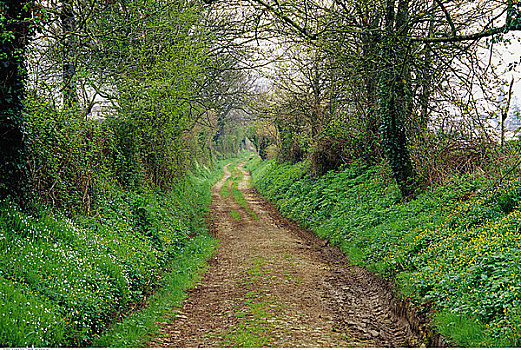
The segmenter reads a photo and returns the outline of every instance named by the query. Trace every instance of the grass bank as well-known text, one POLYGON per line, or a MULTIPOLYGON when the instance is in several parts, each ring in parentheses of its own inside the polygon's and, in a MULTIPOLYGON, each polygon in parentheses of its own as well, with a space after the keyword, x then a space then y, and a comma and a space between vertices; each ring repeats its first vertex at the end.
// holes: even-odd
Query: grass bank
POLYGON ((255 158, 246 165, 252 173, 255 187, 275 204, 283 215, 315 231, 319 237, 329 239, 331 243, 339 246, 352 262, 366 267, 385 277, 395 279, 400 293, 414 299, 427 310, 433 310, 435 327, 454 345, 468 347, 491 346, 512 347, 521 346, 521 243, 519 231, 521 226, 521 179, 506 179, 500 183, 476 174, 453 179, 450 184, 427 191, 408 203, 401 203, 399 191, 382 168, 354 164, 316 179, 308 175, 309 164, 303 163, 294 165, 280 164, 255 158))
POLYGON ((113 187, 106 188, 91 216, 68 216, 43 211, 29 216, 7 201, 0 202, 0 344, 5 347, 61 347, 95 345, 104 347, 140 346, 160 318, 183 298, 183 290, 188 287, 216 243, 206 232, 204 215, 210 202, 210 187, 223 175, 221 167, 214 172, 204 167, 182 180, 167 194, 151 191, 129 192, 113 187), (144 307, 140 312, 132 313, 133 308, 144 307))

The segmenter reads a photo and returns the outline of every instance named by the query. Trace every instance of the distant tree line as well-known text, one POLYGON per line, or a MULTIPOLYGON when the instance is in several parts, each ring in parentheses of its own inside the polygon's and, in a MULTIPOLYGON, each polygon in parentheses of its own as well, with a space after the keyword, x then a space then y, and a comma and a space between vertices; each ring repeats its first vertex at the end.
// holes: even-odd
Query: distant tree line
POLYGON ((466 160, 477 166, 489 159, 494 140, 488 134, 483 114, 504 114, 507 104, 497 100, 498 91, 508 90, 508 81, 489 59, 497 47, 508 43, 508 33, 521 29, 520 5, 518 1, 488 1, 408 0, 318 1, 224 0, 211 2, 215 6, 240 5, 258 15, 259 31, 278 35, 283 60, 272 74, 272 93, 267 95, 258 111, 259 121, 256 127, 268 123, 277 129, 271 142, 281 160, 294 162, 310 157, 315 173, 323 173, 355 158, 371 163, 385 159, 405 199, 413 196, 422 184, 435 182, 443 167, 454 161, 461 171, 466 161, 455 161, 457 154, 466 153, 466 160), (445 165, 437 163, 436 157, 444 158, 445 165), (434 158, 426 159, 425 152, 431 152, 434 158), (492 112, 488 106, 495 106, 492 112))

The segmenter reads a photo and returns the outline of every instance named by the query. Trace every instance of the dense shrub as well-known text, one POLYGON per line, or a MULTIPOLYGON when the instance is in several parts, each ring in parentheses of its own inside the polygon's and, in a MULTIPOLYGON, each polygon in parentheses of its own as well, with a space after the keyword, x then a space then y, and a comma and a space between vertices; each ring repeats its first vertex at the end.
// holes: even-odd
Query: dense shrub
POLYGON ((124 115, 106 114, 106 119, 98 120, 78 118, 78 111, 70 110, 58 110, 48 103, 37 100, 27 100, 30 174, 38 202, 50 208, 64 209, 70 212, 88 212, 92 210, 95 198, 101 198, 106 186, 118 186, 124 189, 136 191, 158 187, 165 191, 172 190, 177 182, 198 162, 213 163, 212 152, 199 152, 207 137, 211 132, 208 128, 194 127, 189 136, 179 132, 173 136, 164 130, 160 135, 151 136, 145 133, 150 131, 150 126, 124 115))
POLYGON ((284 215, 314 230, 320 237, 327 238, 345 252, 352 262, 365 266, 385 276, 395 278, 403 293, 414 298, 423 305, 433 305, 438 315, 436 319, 438 329, 459 346, 519 346, 521 337, 521 244, 519 231, 521 226, 521 180, 517 178, 501 181, 474 174, 455 177, 446 185, 431 189, 409 202, 403 204, 398 190, 383 167, 366 167, 356 163, 316 179, 303 174, 303 164, 291 166, 256 160, 248 163, 258 190, 272 200, 284 215))
POLYGON ((34 101, 28 101, 28 129, 30 168, 31 178, 39 201, 50 207, 66 208, 71 211, 81 210, 89 211, 93 200, 99 188, 95 185, 114 178, 112 165, 115 155, 115 136, 113 130, 108 123, 102 123, 98 121, 80 119, 75 115, 66 111, 58 112, 50 104, 34 101))

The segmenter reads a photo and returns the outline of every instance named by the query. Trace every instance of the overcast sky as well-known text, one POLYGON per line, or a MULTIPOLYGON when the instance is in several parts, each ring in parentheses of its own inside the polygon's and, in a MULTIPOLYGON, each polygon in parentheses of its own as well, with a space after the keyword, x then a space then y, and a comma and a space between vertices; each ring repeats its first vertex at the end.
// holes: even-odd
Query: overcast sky
POLYGON ((505 35, 505 38, 511 40, 511 43, 499 48, 500 57, 495 57, 492 62, 498 62, 502 61, 499 65, 500 69, 504 72, 506 80, 510 80, 513 74, 515 80, 513 97, 517 100, 517 104, 521 104, 521 36, 521 32, 516 32, 505 35), (508 64, 514 63, 519 62, 515 70, 511 72, 507 72, 508 64))

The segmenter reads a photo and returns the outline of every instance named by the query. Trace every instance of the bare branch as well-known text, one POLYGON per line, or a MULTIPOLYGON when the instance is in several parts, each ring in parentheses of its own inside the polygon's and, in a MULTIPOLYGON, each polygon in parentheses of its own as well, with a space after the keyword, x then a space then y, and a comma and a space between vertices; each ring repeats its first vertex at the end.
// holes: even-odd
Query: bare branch
POLYGON ((452 33, 452 37, 456 37, 457 33, 456 34, 456 29, 451 17, 447 10, 443 4, 441 0, 435 0, 435 1, 440 7, 444 13, 445 16, 451 28, 452 33))

